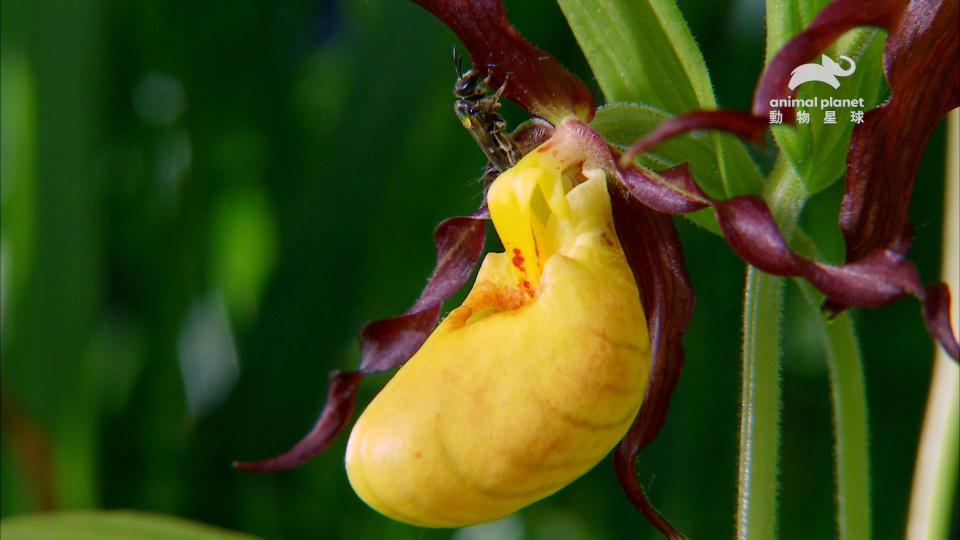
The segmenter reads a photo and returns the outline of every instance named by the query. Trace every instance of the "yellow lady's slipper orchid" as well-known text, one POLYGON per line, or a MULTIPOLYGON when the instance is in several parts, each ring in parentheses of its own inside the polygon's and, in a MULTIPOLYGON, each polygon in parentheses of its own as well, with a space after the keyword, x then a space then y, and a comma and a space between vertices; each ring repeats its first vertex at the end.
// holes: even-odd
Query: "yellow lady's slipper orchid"
POLYGON ((584 151, 555 137, 523 158, 493 183, 488 194, 489 211, 506 252, 487 254, 465 303, 450 313, 370 404, 355 424, 347 446, 346 469, 353 488, 368 505, 391 518, 421 526, 454 527, 495 520, 556 491, 587 471, 606 455, 627 432, 643 400, 650 362, 649 337, 637 287, 614 229, 605 171, 589 167, 584 151))

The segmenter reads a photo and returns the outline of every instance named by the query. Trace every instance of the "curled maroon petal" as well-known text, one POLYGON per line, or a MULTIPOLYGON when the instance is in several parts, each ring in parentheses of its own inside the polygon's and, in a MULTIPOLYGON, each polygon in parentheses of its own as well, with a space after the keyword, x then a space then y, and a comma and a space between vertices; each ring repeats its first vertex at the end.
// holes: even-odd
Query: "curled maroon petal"
MULTIPOLYGON (((785 44, 768 64, 759 81, 755 91, 752 110, 753 114, 759 117, 766 117, 771 109, 770 101, 776 99, 784 99, 794 95, 788 86, 791 70, 815 57, 831 43, 848 30, 861 26, 876 26, 892 31, 903 9, 906 0, 878 0, 866 3, 861 0, 835 0, 823 8, 813 19, 808 27, 785 44)), ((786 118, 793 119, 793 107, 780 107, 786 118)))
POLYGON ((647 321, 652 350, 650 376, 643 404, 629 431, 614 451, 614 465, 618 479, 629 500, 656 527, 670 539, 685 538, 650 503, 639 482, 635 469, 636 456, 659 432, 665 420, 670 399, 679 379, 684 357, 681 338, 693 312, 694 298, 674 225, 670 216, 650 210, 621 188, 611 190, 611 200, 616 230, 638 286, 647 321))
POLYGON ((905 0, 880 0, 866 9, 860 0, 834 0, 817 15, 806 30, 791 39, 769 63, 756 87, 752 116, 701 110, 669 120, 632 146, 622 161, 621 177, 631 194, 648 206, 664 212, 683 213, 712 205, 726 240, 745 261, 765 271, 786 276, 802 276, 827 296, 823 309, 834 314, 849 306, 876 307, 910 294, 924 303, 924 318, 933 337, 957 360, 957 342, 945 313, 949 305, 949 294, 939 286, 925 290, 913 264, 904 257, 913 234, 907 219, 908 203, 921 153, 935 125, 944 114, 960 104, 960 56, 958 52, 958 7, 955 1, 913 0, 904 11, 905 0), (645 172, 633 165, 629 157, 665 139, 693 129, 745 130, 748 139, 766 118, 770 100, 789 96, 788 84, 790 69, 816 55, 845 31, 865 24, 893 30, 885 47, 885 67, 892 94, 886 104, 865 114, 865 121, 854 129, 847 158, 846 190, 839 221, 847 246, 846 264, 835 266, 800 258, 789 249, 763 200, 751 195, 718 201, 710 199, 693 188, 695 181, 675 178, 682 169, 669 169, 670 174, 645 172))
POLYGON ((928 286, 926 290, 927 299, 924 305, 924 320, 928 329, 938 342, 942 344, 949 355, 956 360, 960 355, 960 345, 951 332, 950 317, 950 289, 945 283, 935 283, 928 286))
POLYGON ((766 117, 762 118, 750 115, 742 112, 729 110, 696 110, 667 119, 646 135, 631 145, 620 158, 620 167, 627 167, 635 157, 648 149, 665 140, 681 134, 696 130, 718 130, 730 132, 743 138, 759 144, 763 142, 763 135, 769 124, 766 117))
MULTIPOLYGON (((744 195, 716 201, 699 192, 693 195, 691 187, 670 191, 671 207, 686 212, 698 209, 705 203, 712 206, 724 237, 737 254, 748 263, 766 272, 783 276, 802 277, 827 296, 827 306, 877 307, 911 294, 923 303, 925 319, 932 335, 956 359, 957 343, 949 324, 949 318, 940 314, 949 310, 949 296, 936 289, 937 295, 928 296, 913 264, 900 252, 890 249, 876 249, 860 259, 841 265, 830 265, 803 258, 790 250, 764 200, 756 195, 744 195)), ((693 177, 667 182, 657 173, 647 174, 635 166, 621 170, 621 180, 629 193, 640 202, 667 212, 656 196, 673 186, 695 186, 693 177), (643 198, 651 195, 653 204, 643 198)), ((670 170, 673 176, 689 172, 685 169, 675 167, 670 170)), ((902 249, 906 236, 901 234, 894 245, 902 249)))
POLYGON ((449 218, 438 225, 434 233, 437 255, 437 263, 431 276, 417 301, 404 314, 367 323, 360 331, 361 359, 359 370, 367 374, 390 369, 406 361, 420 346, 435 326, 443 302, 457 291, 469 278, 483 250, 485 223, 488 215, 485 207, 477 212, 468 216, 449 218))
POLYGON ((354 410, 354 395, 363 375, 356 371, 344 372, 334 371, 329 374, 329 389, 326 403, 320 416, 308 434, 292 448, 279 456, 255 462, 235 461, 233 467, 243 470, 255 472, 270 472, 288 469, 306 462, 324 450, 331 443, 347 424, 354 410))
POLYGON ((591 92, 551 55, 526 41, 511 25, 499 0, 414 0, 448 26, 464 44, 470 55, 473 67, 490 78, 489 85, 493 88, 504 87, 503 95, 533 115, 544 118, 555 124, 564 117, 573 114, 588 121, 594 116, 594 101, 591 92))
POLYGON ((714 201, 714 209, 723 234, 734 251, 743 259, 749 262, 762 271, 777 275, 788 275, 796 272, 796 259, 782 236, 770 211, 763 199, 755 195, 745 195, 721 201, 714 201))
POLYGON ((632 196, 648 207, 661 212, 671 214, 692 212, 709 206, 710 200, 693 180, 686 163, 674 167, 656 172, 638 167, 627 167, 619 170, 625 188, 629 190, 632 196))
POLYGON ((839 219, 846 246, 846 261, 855 261, 875 249, 888 249, 902 237, 908 224, 908 209, 912 188, 923 150, 938 121, 948 112, 960 104, 960 52, 958 48, 958 4, 955 0, 941 1, 912 1, 904 13, 896 30, 888 39, 885 48, 885 69, 892 93, 886 103, 866 113, 864 122, 854 128, 848 153, 844 198, 839 219))
POLYGON ((485 222, 489 217, 485 205, 472 215, 450 218, 440 223, 434 231, 437 259, 433 273, 417 301, 402 315, 367 323, 359 332, 361 360, 357 371, 331 373, 328 397, 320 416, 306 436, 285 453, 262 461, 233 463, 236 468, 258 472, 269 472, 287 469, 304 463, 324 450, 339 434, 347 424, 353 412, 355 392, 363 375, 390 369, 405 362, 423 343, 435 325, 444 301, 454 294, 469 278, 483 250, 485 231, 485 222))

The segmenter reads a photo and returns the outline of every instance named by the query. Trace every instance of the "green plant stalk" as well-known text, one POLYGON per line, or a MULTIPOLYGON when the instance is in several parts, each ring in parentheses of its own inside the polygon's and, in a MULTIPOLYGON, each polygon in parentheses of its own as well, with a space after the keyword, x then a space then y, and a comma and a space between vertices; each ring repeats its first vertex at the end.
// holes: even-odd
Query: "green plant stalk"
POLYGON ((837 505, 836 514, 838 537, 842 540, 864 539, 871 538, 869 442, 865 389, 861 355, 852 319, 846 312, 829 322, 823 319, 818 306, 823 296, 804 280, 796 279, 797 283, 809 305, 815 312, 815 317, 821 321, 820 328, 830 380, 830 388, 835 444, 835 478, 837 485, 837 505))
POLYGON ((954 496, 956 492, 958 464, 958 424, 960 420, 960 388, 957 365, 943 353, 935 362, 931 385, 918 454, 907 525, 907 540, 917 540, 948 539, 954 496))
MULTIPOLYGON (((918 451, 906 530, 908 540, 947 539, 952 514, 956 504, 954 500, 957 488, 958 456, 960 450, 960 368, 941 348, 937 347, 927 406, 918 451)), ((953 326, 955 333, 960 317, 957 304, 957 292, 960 288, 960 188, 960 153, 956 150, 960 137, 960 113, 955 109, 948 117, 946 188, 944 200, 947 205, 942 240, 943 260, 942 279, 948 283, 954 296, 953 313, 953 326)))
POLYGON ((776 499, 781 400, 780 377, 780 337, 783 300, 784 278, 763 273, 752 266, 747 271, 744 304, 741 410, 737 528, 737 539, 742 540, 757 540, 776 538, 776 499))
MULTIPOLYGON (((784 278, 763 273, 753 267, 748 267, 744 297, 740 445, 738 469, 738 505, 736 527, 738 540, 761 540, 776 538, 778 453, 782 401, 780 384, 781 332, 783 309, 784 278)), ((798 176, 781 155, 770 174, 765 198, 787 241, 795 234, 799 212, 809 195, 798 176)))

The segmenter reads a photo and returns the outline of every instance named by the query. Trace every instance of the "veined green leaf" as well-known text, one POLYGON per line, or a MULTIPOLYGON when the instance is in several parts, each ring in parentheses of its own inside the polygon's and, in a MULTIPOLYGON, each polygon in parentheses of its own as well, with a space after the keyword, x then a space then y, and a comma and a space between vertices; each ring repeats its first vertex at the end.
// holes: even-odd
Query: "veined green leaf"
POLYGON ((626 0, 558 0, 560 5, 598 81, 607 101, 628 101, 648 104, 675 114, 699 108, 713 108, 716 104, 705 63, 684 19, 673 1, 663 0, 630 1, 626 0))
POLYGON ((3 520, 0 524, 0 533, 5 540, 50 540, 67 538, 78 540, 257 540, 253 536, 233 532, 171 516, 128 511, 80 511, 75 512, 47 513, 28 515, 3 520))
MULTIPOLYGON (((882 77, 882 53, 886 32, 878 29, 858 29, 846 33, 823 53, 836 61, 841 55, 848 56, 856 63, 854 74, 839 77, 840 87, 835 89, 825 83, 815 81, 804 83, 797 89, 797 99, 816 100, 817 107, 796 107, 798 114, 809 114, 805 123, 797 122, 796 126, 774 126, 772 130, 777 143, 790 161, 791 165, 812 193, 820 191, 842 177, 845 169, 847 148, 855 121, 854 112, 865 112, 877 105, 882 77), (863 106, 821 106, 826 98, 851 100, 863 98, 863 106), (835 113, 835 124, 828 124, 824 115, 831 110, 835 113)), ((771 59, 783 44, 806 27, 827 1, 823 0, 776 0, 767 3, 767 61, 771 59)), ((810 61, 819 64, 822 60, 818 58, 810 61)))
MULTIPOLYGON (((560 5, 608 102, 632 102, 673 115, 697 109, 715 109, 716 102, 703 58, 683 17, 673 0, 558 0, 560 5)), ((710 141, 711 151, 715 156, 712 171, 702 176, 697 175, 697 168, 703 169, 703 161, 699 160, 693 170, 700 185, 710 195, 724 197, 750 192, 760 192, 762 177, 740 141, 727 135, 709 134, 702 139, 710 141)), ((628 130, 637 138, 657 125, 647 123, 643 129, 628 130)), ((629 119, 623 115, 617 122, 624 122, 629 119)), ((629 141, 618 139, 617 143, 624 144, 629 141)), ((654 153, 666 152, 655 148, 654 153)))
POLYGON ((766 12, 766 29, 767 27, 765 59, 768 63, 772 58, 787 41, 806 27, 814 17, 830 0, 767 0, 765 4, 766 12))

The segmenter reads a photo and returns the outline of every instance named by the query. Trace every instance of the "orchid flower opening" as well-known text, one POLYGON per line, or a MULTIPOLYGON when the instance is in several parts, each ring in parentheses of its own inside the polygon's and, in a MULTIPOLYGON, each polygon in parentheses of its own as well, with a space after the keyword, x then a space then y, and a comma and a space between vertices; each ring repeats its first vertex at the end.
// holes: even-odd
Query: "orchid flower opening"
POLYGON ((589 470, 617 444, 630 426, 643 400, 650 362, 650 347, 643 310, 632 274, 614 230, 605 172, 583 153, 570 121, 564 122, 553 137, 496 179, 487 194, 491 217, 506 252, 487 254, 471 291, 462 305, 452 311, 370 404, 356 422, 347 447, 346 466, 351 485, 370 506, 395 519, 423 526, 462 526, 499 519, 559 489, 589 470))

